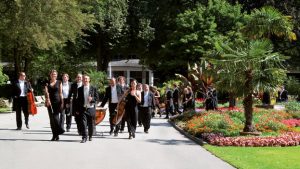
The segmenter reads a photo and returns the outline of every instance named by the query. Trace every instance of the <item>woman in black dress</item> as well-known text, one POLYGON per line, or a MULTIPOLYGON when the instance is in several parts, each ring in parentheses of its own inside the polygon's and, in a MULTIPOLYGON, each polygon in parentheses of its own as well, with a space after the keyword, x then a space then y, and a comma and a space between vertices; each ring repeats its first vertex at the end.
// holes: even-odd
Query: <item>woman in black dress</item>
POLYGON ((62 82, 58 80, 57 79, 57 71, 55 70, 51 70, 50 75, 50 79, 49 83, 46 84, 45 89, 46 103, 45 103, 48 110, 49 117, 50 121, 50 124, 53 135, 51 141, 55 141, 59 140, 59 135, 64 133, 64 129, 62 127, 61 122, 61 115, 63 107, 63 101, 62 86, 62 82))
POLYGON ((137 112, 137 106, 141 101, 141 92, 137 90, 136 91, 137 82, 136 80, 132 80, 130 84, 130 88, 126 97, 125 113, 127 124, 129 135, 129 139, 133 138, 131 137, 135 138, 135 134, 137 122, 138 119, 136 118, 138 117, 137 112))

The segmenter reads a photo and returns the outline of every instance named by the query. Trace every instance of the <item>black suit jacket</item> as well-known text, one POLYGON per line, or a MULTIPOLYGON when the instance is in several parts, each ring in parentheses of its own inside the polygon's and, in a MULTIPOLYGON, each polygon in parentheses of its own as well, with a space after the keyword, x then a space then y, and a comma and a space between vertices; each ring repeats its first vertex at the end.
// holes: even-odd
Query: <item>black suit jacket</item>
MULTIPOLYGON (((18 79, 13 85, 12 90, 13 88, 12 92, 13 104, 13 111, 17 110, 16 109, 17 104, 16 103, 16 99, 18 99, 20 97, 21 93, 21 89, 20 84, 18 79)), ((27 97, 27 94, 32 88, 29 82, 27 81, 25 81, 24 84, 24 89, 25 97, 27 97)))
POLYGON ((175 88, 173 94, 173 102, 174 102, 178 103, 179 97, 179 89, 177 88, 175 88))
POLYGON ((74 115, 76 109, 77 99, 78 87, 77 82, 75 82, 71 84, 70 93, 69 91, 68 101, 70 101, 72 97, 72 111, 73 115, 74 115))
MULTIPOLYGON (((17 98, 20 97, 21 93, 21 89, 20 84, 18 79, 14 84, 13 87, 13 98, 17 98)), ((25 96, 27 96, 27 94, 32 88, 29 82, 27 81, 25 81, 24 84, 25 96)))
MULTIPOLYGON (((79 112, 81 114, 85 112, 84 101, 84 86, 80 86, 82 87, 78 88, 78 94, 76 106, 76 112, 79 112)), ((93 110, 88 112, 94 114, 95 112, 95 108, 98 98, 98 93, 96 88, 92 86, 90 86, 89 90, 89 94, 92 98, 91 102, 89 103, 94 104, 93 110)))
MULTIPOLYGON (((155 108, 155 101, 154 94, 153 93, 149 91, 148 104, 150 105, 147 105, 153 109, 155 108)), ((144 99, 144 91, 142 91, 141 94, 141 101, 140 106, 143 106, 145 100, 144 99)))
MULTIPOLYGON (((106 89, 105 95, 102 102, 100 106, 103 107, 106 103, 108 100, 110 105, 112 97, 111 94, 111 86, 108 86, 106 89)), ((120 99, 124 93, 124 91, 123 91, 121 86, 120 85, 116 85, 117 95, 119 101, 120 99)))

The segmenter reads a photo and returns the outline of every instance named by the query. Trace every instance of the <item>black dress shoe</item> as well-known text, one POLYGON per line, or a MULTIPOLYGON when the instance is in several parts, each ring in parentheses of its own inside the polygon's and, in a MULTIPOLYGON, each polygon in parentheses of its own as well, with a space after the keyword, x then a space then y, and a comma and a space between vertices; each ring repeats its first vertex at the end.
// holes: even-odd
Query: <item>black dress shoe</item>
POLYGON ((109 133, 111 136, 113 132, 113 131, 112 129, 109 133))
POLYGON ((132 133, 132 137, 135 138, 135 133, 132 133))
POLYGON ((116 133, 115 131, 114 136, 117 137, 118 135, 117 131, 116 133))
POLYGON ((15 130, 21 130, 21 127, 19 127, 15 130))
POLYGON ((148 130, 144 130, 144 132, 148 134, 149 133, 148 130))
POLYGON ((129 135, 129 139, 132 139, 132 136, 130 132, 129 135))
POLYGON ((29 129, 30 129, 29 125, 27 123, 26 128, 29 129))
POLYGON ((55 141, 58 141, 59 140, 59 136, 56 136, 55 141))
POLYGON ((89 140, 90 141, 92 141, 92 137, 90 135, 89 140))
POLYGON ((70 132, 70 129, 66 129, 66 132, 70 132))
POLYGON ((81 142, 79 143, 85 143, 87 140, 87 138, 83 138, 81 142))

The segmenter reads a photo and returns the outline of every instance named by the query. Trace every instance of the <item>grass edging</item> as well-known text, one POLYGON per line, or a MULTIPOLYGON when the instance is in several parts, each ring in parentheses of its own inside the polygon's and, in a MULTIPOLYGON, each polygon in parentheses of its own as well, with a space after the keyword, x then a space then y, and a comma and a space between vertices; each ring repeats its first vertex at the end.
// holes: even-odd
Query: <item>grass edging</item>
POLYGON ((4 114, 13 113, 11 110, 11 108, 7 107, 9 108, 0 108, 0 114, 4 114))
POLYGON ((170 120, 168 120, 169 124, 171 124, 175 129, 188 138, 192 140, 196 143, 202 146, 205 144, 207 144, 206 142, 201 139, 195 137, 186 132, 181 128, 176 125, 175 123, 170 120))

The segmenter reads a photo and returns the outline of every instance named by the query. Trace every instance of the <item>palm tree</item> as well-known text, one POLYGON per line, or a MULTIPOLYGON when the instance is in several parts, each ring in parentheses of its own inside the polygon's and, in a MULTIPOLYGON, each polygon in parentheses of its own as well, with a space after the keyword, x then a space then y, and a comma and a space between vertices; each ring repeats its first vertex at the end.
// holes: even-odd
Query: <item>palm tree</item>
POLYGON ((287 38, 291 40, 296 40, 296 35, 293 31, 293 25, 291 21, 291 16, 285 16, 279 11, 273 7, 264 7, 260 9, 255 9, 250 15, 246 16, 246 23, 247 23, 243 29, 242 27, 242 32, 248 37, 252 39, 266 38, 270 39, 271 37, 272 36, 283 37, 287 38))
MULTIPOLYGON (((215 64, 219 67, 223 67, 223 71, 228 71, 228 76, 232 76, 233 72, 234 72, 235 77, 230 79, 230 82, 240 89, 244 97, 243 102, 246 122, 243 131, 246 132, 252 132, 256 131, 254 125, 252 124, 253 114, 253 95, 258 91, 275 89, 278 85, 283 83, 286 76, 286 72, 283 64, 282 63, 286 58, 279 54, 280 53, 273 52, 273 46, 270 40, 251 40, 242 47, 234 48, 223 44, 220 51, 220 58, 211 60, 211 62, 215 64)), ((226 75, 226 72, 222 73, 226 75)))

